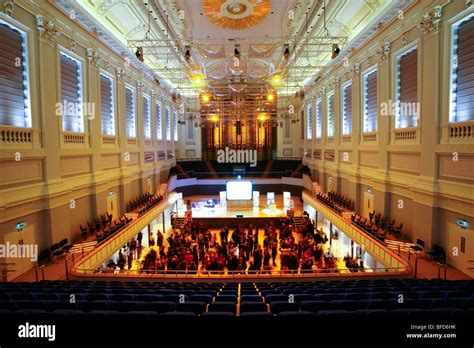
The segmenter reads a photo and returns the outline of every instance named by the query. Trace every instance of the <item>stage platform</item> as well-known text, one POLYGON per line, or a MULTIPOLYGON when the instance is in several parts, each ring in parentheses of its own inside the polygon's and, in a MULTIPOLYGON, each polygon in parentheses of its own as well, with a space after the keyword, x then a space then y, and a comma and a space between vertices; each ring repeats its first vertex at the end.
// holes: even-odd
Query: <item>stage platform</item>
MULTIPOLYGON (((266 200, 265 196, 260 198, 260 206, 254 208, 251 202, 232 202, 230 207, 227 201, 225 207, 221 206, 218 196, 191 196, 183 198, 185 205, 189 202, 192 207, 192 217, 194 221, 204 222, 211 228, 220 228, 227 225, 230 229, 240 224, 247 226, 251 224, 255 226, 263 226, 270 221, 277 222, 283 217, 287 217, 287 209, 283 209, 283 195, 275 195, 276 209, 273 211, 266 206, 266 200), (208 200, 214 200, 219 203, 213 207, 207 205, 208 200)), ((295 216, 301 216, 302 205, 297 197, 293 200, 294 212, 295 216)), ((185 216, 186 207, 184 205, 183 208, 178 210, 178 214, 181 218, 185 216)))

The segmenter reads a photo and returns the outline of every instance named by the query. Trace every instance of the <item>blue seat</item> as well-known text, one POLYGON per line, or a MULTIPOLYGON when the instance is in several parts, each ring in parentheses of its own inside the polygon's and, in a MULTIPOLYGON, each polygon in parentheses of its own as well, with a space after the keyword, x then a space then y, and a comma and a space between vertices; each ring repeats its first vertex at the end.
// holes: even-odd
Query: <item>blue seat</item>
POLYGON ((432 309, 439 308, 466 308, 466 305, 469 300, 465 298, 450 298, 446 299, 437 299, 433 300, 431 307, 432 309))
POLYGON ((167 319, 180 319, 191 318, 196 317, 196 314, 192 312, 164 312, 166 313, 161 313, 160 312, 159 317, 163 317, 167 319))
POLYGON ((114 301, 133 301, 135 297, 129 294, 111 294, 109 295, 108 296, 109 300, 114 301))
POLYGON ((220 294, 214 298, 214 302, 228 302, 237 303, 237 296, 235 295, 222 295, 220 294))
POLYGON ((274 317, 272 313, 268 312, 244 312, 246 313, 241 313, 240 317, 244 317, 252 319, 271 319, 274 317))
POLYGON ((265 303, 261 302, 245 302, 240 304, 240 313, 251 312, 267 312, 268 310, 267 306, 265 303))
POLYGON ((133 299, 137 301, 150 302, 154 302, 159 301, 163 299, 163 296, 161 295, 149 294, 139 294, 137 295, 133 295, 133 299))
POLYGON ((178 303, 176 306, 176 311, 179 312, 192 312, 198 315, 199 315, 205 312, 206 308, 206 302, 190 301, 188 302, 182 303, 178 303))
POLYGON ((232 302, 213 302, 208 305, 208 312, 231 312, 235 314, 236 312, 236 304, 232 302))
POLYGON ((386 300, 395 299, 395 294, 391 292, 372 292, 370 295, 370 299, 377 300, 386 300))
POLYGON ((278 314, 279 317, 289 318, 302 319, 312 319, 316 317, 316 314, 312 312, 306 311, 283 311, 278 314))
POLYGON ((362 300, 369 299, 370 295, 369 293, 362 292, 358 293, 356 292, 346 293, 344 300, 362 300))
POLYGON ((213 298, 214 297, 210 295, 206 295, 199 294, 195 295, 191 295, 189 298, 190 301, 204 302, 204 303, 208 304, 212 302, 213 298))
POLYGON ((266 303, 270 303, 277 301, 288 301, 288 296, 286 295, 279 295, 271 294, 264 297, 266 303))
POLYGON ((299 309, 299 304, 297 303, 291 303, 287 301, 274 301, 270 303, 270 309, 271 313, 276 314, 277 314, 283 311, 298 311, 299 309))
POLYGON ((154 311, 158 313, 162 313, 174 311, 177 305, 173 302, 167 301, 157 301, 155 302, 150 302, 146 303, 146 308, 150 310, 154 311))
POLYGON ((59 296, 55 293, 35 293, 34 296, 37 301, 59 301, 59 296))
POLYGON ((341 319, 353 317, 353 312, 352 312, 345 310, 322 310, 317 312, 317 316, 320 317, 326 318, 341 319))
POLYGON ((241 302, 263 302, 263 298, 259 295, 258 294, 256 295, 242 295, 241 298, 241 302))
POLYGON ((77 308, 85 312, 89 312, 93 310, 105 311, 109 310, 107 301, 87 301, 83 302, 78 302, 77 304, 77 308))
POLYGON ((188 295, 182 294, 171 294, 173 295, 167 294, 169 295, 163 295, 162 301, 168 301, 176 303, 176 304, 185 301, 183 302, 187 302, 189 299, 188 295))
POLYGON ((421 299, 443 299, 446 297, 446 293, 441 291, 426 291, 421 294, 421 299))
POLYGON ((85 294, 84 296, 84 300, 87 301, 108 301, 109 299, 107 295, 102 293, 98 294, 99 293, 92 293, 90 294, 85 294))
POLYGON ((109 309, 112 311, 124 312, 137 311, 148 310, 150 309, 145 302, 141 301, 109 301, 109 309))
POLYGON ((300 304, 300 310, 303 311, 309 311, 315 313, 321 310, 328 310, 333 308, 332 302, 328 301, 320 301, 312 300, 310 301, 302 301, 300 304))
POLYGON ((398 308, 398 304, 396 300, 391 300, 377 299, 375 300, 370 300, 368 305, 368 309, 378 309, 393 310, 397 308, 398 308))
POLYGON ((299 303, 303 301, 310 301, 314 299, 314 296, 310 294, 304 293, 299 293, 301 294, 296 294, 293 296, 293 300, 295 303, 299 303))
POLYGON ((340 293, 329 293, 324 294, 320 294, 314 295, 314 299, 317 300, 325 301, 342 300, 344 299, 344 295, 340 293))
POLYGON ((23 293, 17 292, 15 293, 10 293, 9 296, 11 300, 16 301, 21 300, 30 301, 34 301, 35 299, 32 293, 23 293))
POLYGON ((282 289, 282 294, 286 295, 295 294, 302 294, 303 292, 303 290, 301 289, 284 289, 283 291, 282 289))
POLYGON ((203 313, 202 313, 201 317, 206 318, 213 319, 211 320, 220 319, 226 319, 235 317, 235 314, 231 312, 205 312, 203 313))

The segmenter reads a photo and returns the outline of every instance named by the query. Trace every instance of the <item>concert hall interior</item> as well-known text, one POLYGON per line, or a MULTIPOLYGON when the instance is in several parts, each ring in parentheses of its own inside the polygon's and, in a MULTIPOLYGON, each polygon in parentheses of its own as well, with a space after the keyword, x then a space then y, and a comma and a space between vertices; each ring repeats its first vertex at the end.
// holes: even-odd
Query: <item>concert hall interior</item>
MULTIPOLYGON (((473 343, 467 324, 474 319, 474 9, 471 0, 0 0, 0 331, 5 331, 5 344, 49 343, 38 327, 49 322, 56 330, 55 343, 90 343, 127 343, 132 338, 108 337, 121 323, 140 324, 145 332, 159 327, 166 343, 189 343, 199 335, 198 325, 211 323, 223 340, 229 323, 244 330, 257 318, 270 331, 286 330, 282 323, 300 322, 310 333, 314 326, 328 333, 322 343, 381 343, 432 342, 454 344, 473 343), (73 329, 90 321, 96 323, 80 334, 73 329), (197 323, 179 332, 183 322, 197 323), (340 335, 341 325, 354 334, 340 335), (392 322, 390 333, 383 323, 392 322)), ((311 341, 311 336, 302 335, 301 342, 311 341)))

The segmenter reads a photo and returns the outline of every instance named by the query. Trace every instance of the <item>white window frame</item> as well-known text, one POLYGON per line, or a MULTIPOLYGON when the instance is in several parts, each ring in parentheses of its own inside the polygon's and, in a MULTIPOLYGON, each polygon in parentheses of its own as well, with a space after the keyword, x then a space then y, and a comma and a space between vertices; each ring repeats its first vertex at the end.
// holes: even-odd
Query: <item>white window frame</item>
POLYGON ((178 111, 175 109, 173 109, 173 139, 176 143, 178 140, 178 111))
POLYGON ((335 107, 334 103, 335 99, 335 95, 334 91, 331 91, 326 94, 326 131, 327 137, 332 138, 334 137, 335 133, 335 107), (332 129, 330 129, 329 110, 329 100, 332 96, 333 100, 332 105, 332 129))
MULTIPOLYGON (((116 87, 115 78, 112 74, 105 70, 101 69, 100 71, 99 78, 99 82, 100 80, 100 75, 102 75, 107 78, 111 80, 112 90, 111 96, 112 100, 112 105, 113 125, 112 134, 106 134, 102 133, 102 135, 105 135, 116 136, 117 132, 116 130, 117 126, 116 107, 116 87)), ((101 124, 101 133, 102 131, 102 122, 101 124)), ((102 118, 102 113, 101 116, 102 118)))
POLYGON ((163 105, 161 101, 157 100, 155 102, 155 109, 156 107, 155 116, 155 123, 156 121, 156 114, 158 109, 159 111, 159 122, 155 128, 156 128, 156 133, 157 131, 156 137, 158 141, 162 141, 163 139, 163 105), (159 124, 159 128, 158 126, 159 124))
MULTIPOLYGON (((71 51, 59 45, 59 60, 58 64, 59 74, 59 80, 61 83, 61 63, 60 61, 61 55, 67 56, 69 58, 75 61, 79 64, 79 71, 80 81, 79 79, 80 97, 79 104, 84 106, 84 96, 85 98, 84 91, 85 93, 84 86, 84 73, 85 75, 84 66, 84 59, 71 51)), ((77 133, 86 133, 86 125, 84 112, 84 108, 81 107, 82 114, 80 118, 77 118, 82 122, 79 126, 80 130, 71 131, 77 133)), ((61 124, 61 128, 63 132, 68 132, 63 130, 63 124, 61 124)), ((61 103, 64 103, 63 99, 61 94, 61 103)))
MULTIPOLYGON (((130 134, 130 131, 128 127, 127 120, 127 116, 125 111, 125 125, 126 137, 132 139, 137 137, 137 110, 136 106, 137 100, 137 93, 136 88, 129 84, 125 84, 125 90, 128 89, 132 91, 133 93, 133 114, 134 118, 133 131, 133 135, 130 134)), ((126 90, 125 92, 125 106, 126 104, 126 90)), ((125 110, 126 112, 126 107, 125 110)))
POLYGON ((4 24, 14 30, 16 30, 20 33, 22 37, 23 55, 22 60, 24 72, 24 90, 23 90, 25 97, 25 126, 16 126, 14 127, 29 128, 33 128, 32 112, 31 89, 31 78, 29 64, 29 56, 30 36, 29 36, 31 29, 19 22, 1 12, 0 13, 0 23, 4 24))
MULTIPOLYGON (((151 99, 150 95, 146 94, 143 94, 142 97, 147 100, 148 106, 148 120, 149 122, 148 127, 148 131, 146 128, 145 119, 145 115, 143 112, 143 125, 144 139, 148 140, 152 139, 152 134, 151 109, 151 99)), ((144 111, 144 107, 143 105, 143 109, 144 111)))
POLYGON ((341 122, 342 128, 341 126, 342 135, 352 135, 353 112, 353 108, 352 110, 351 119, 351 127, 347 133, 346 130, 347 125, 345 123, 346 110, 345 107, 345 90, 350 86, 352 87, 351 94, 351 103, 353 99, 353 87, 352 80, 347 80, 341 87, 341 97, 342 95, 341 102, 341 111, 342 109, 341 116, 341 122))
POLYGON ((461 19, 455 22, 451 25, 450 34, 450 70, 449 75, 450 80, 449 101, 449 123, 453 123, 460 122, 456 120, 456 97, 457 77, 456 73, 457 63, 457 37, 456 33, 459 26, 466 21, 470 20, 474 16, 474 12, 471 12, 462 17, 461 19))
POLYGON ((322 138, 323 132, 323 128, 322 109, 322 99, 320 98, 318 99, 317 99, 314 105, 315 105, 315 133, 316 139, 318 139, 322 138), (320 105, 320 115, 319 113, 320 121, 320 127, 318 127, 318 112, 317 114, 318 106, 318 102, 320 105))
POLYGON ((171 133, 172 135, 171 128, 171 119, 172 115, 171 112, 171 108, 168 106, 166 106, 165 111, 165 119, 166 125, 165 123, 166 131, 166 141, 171 141, 171 133))
MULTIPOLYGON (((394 66, 393 70, 395 75, 394 76, 395 109, 395 128, 397 129, 412 128, 410 127, 400 127, 400 118, 401 106, 399 90, 400 80, 400 59, 405 55, 413 51, 413 50, 417 50, 417 97, 419 97, 419 85, 420 79, 419 68, 420 54, 418 45, 418 41, 414 41, 405 47, 401 50, 395 52, 394 57, 394 66)), ((418 114, 416 116, 416 124, 414 127, 418 127, 419 113, 420 110, 418 110, 418 114)))
MULTIPOLYGON (((378 130, 378 121, 376 118, 376 126, 374 130, 367 130, 366 127, 366 120, 365 122, 366 116, 366 78, 367 76, 375 71, 377 72, 377 92, 376 90, 377 96, 377 106, 379 98, 378 94, 378 90, 379 86, 378 80, 379 78, 378 69, 377 65, 374 65, 363 72, 362 77, 362 105, 363 109, 362 116, 362 127, 363 133, 368 133, 377 132, 378 130)), ((377 118, 378 116, 378 111, 377 113, 377 118)))
POLYGON ((313 109, 312 101, 311 101, 307 104, 306 109, 306 130, 307 140, 312 140, 313 136, 312 115, 312 107, 313 109))

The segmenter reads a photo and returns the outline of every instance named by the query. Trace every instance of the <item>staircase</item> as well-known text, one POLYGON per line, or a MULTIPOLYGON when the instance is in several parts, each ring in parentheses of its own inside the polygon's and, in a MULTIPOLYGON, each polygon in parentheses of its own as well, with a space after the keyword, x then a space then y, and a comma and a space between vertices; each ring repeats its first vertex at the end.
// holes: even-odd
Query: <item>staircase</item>
POLYGON ((296 215, 293 219, 294 224, 296 232, 301 233, 304 227, 304 221, 303 217, 296 217, 296 215))
POLYGON ((213 167, 211 163, 209 162, 211 161, 204 161, 208 169, 209 173, 213 174, 212 175, 212 178, 216 179, 217 177, 218 179, 218 176, 213 167))
POLYGON ((290 177, 294 177, 302 170, 303 166, 303 165, 301 162, 293 171, 290 177))
POLYGON ((268 178, 268 175, 272 167, 272 165, 273 161, 271 160, 270 159, 267 163, 267 164, 264 170, 263 176, 264 178, 268 178))
POLYGON ((185 222, 185 218, 183 217, 178 217, 176 220, 176 221, 174 228, 176 229, 180 229, 181 231, 184 227, 185 222))
POLYGON ((185 178, 190 178, 189 174, 186 172, 180 164, 176 163, 176 167, 181 175, 185 178))

